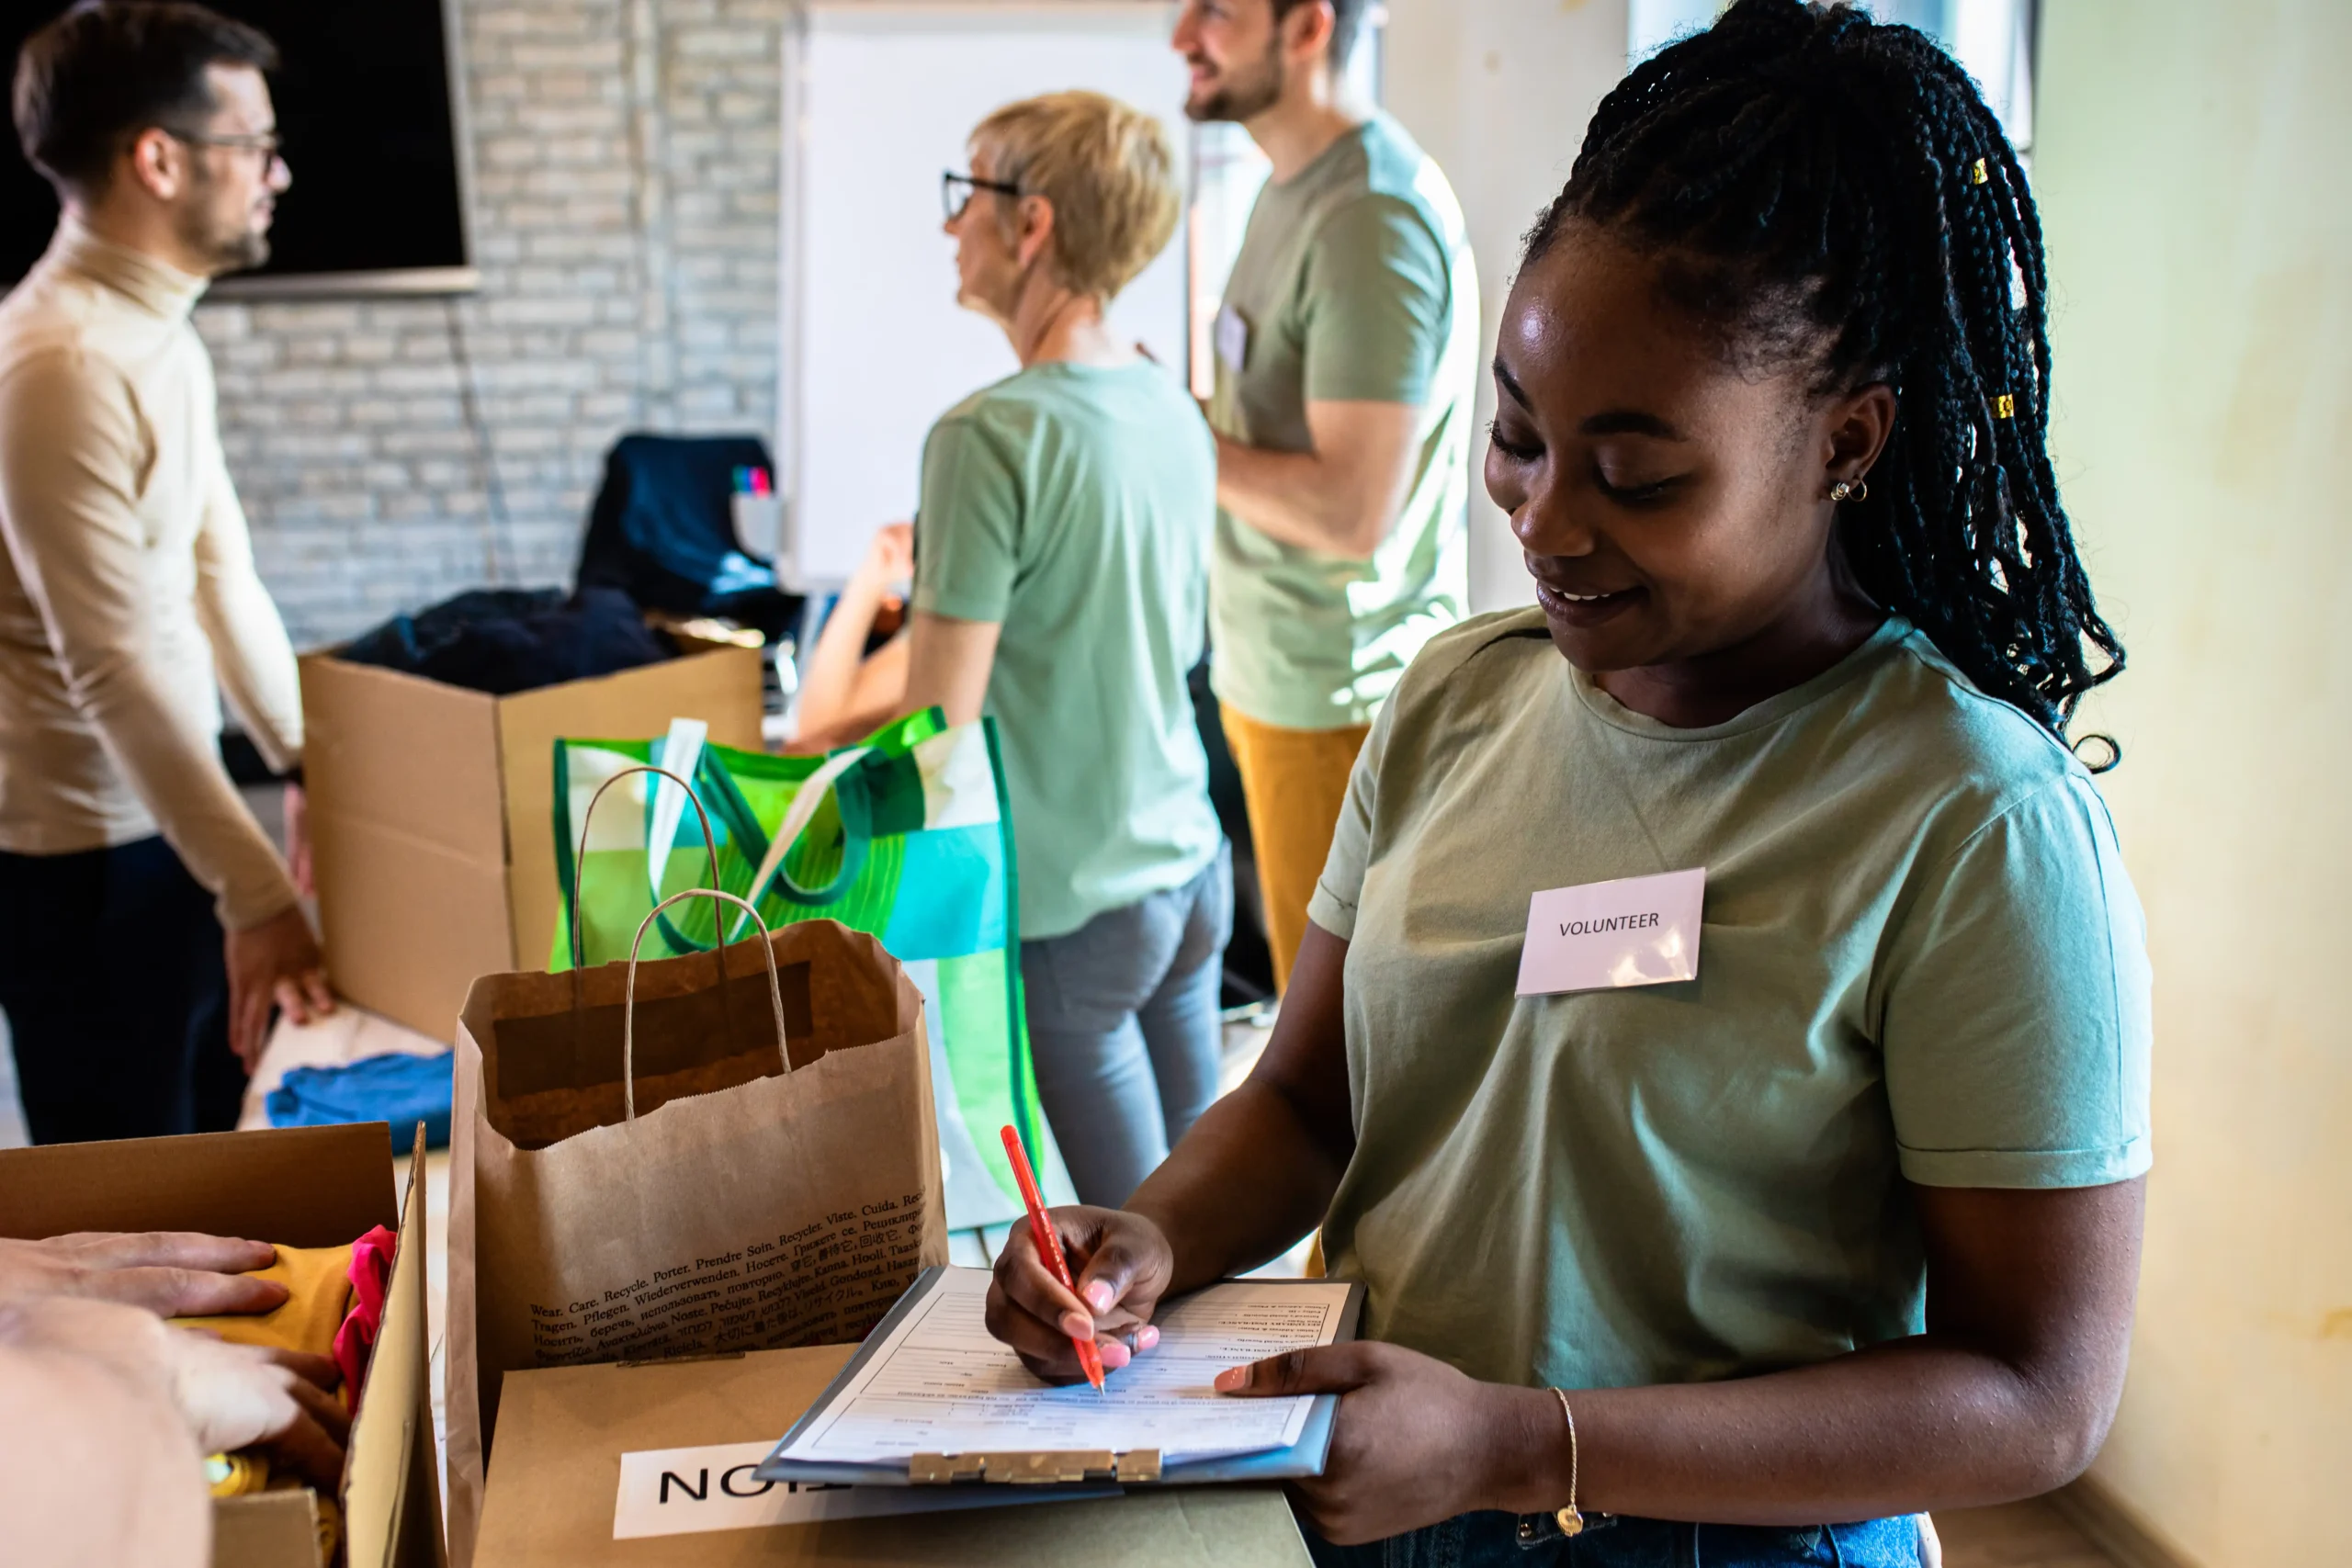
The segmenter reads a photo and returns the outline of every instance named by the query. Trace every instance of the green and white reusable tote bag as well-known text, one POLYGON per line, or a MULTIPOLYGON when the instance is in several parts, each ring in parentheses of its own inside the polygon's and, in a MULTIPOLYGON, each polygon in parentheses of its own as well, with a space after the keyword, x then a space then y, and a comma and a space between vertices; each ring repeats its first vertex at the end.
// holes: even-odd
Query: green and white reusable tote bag
MULTIPOLYGON (((713 851, 720 889, 749 899, 772 927, 824 917, 875 935, 914 981, 926 1001, 949 1230, 960 1232, 1012 1223, 1025 1212, 996 1131, 1008 1123, 1021 1130, 1051 1203, 1076 1198, 1038 1100, 1020 992, 1017 868, 993 721, 949 728, 935 709, 889 725, 862 743, 820 758, 750 753, 707 744, 702 724, 684 719, 653 740, 559 739, 554 747, 554 833, 565 902, 549 962, 553 970, 623 958, 639 925, 666 895, 707 882, 713 851), (647 773, 618 782, 589 822, 582 858, 581 822, 599 787, 623 770, 649 763, 692 781, 716 841, 707 849, 697 816, 676 785, 647 773)), ((716 900, 695 900, 664 912, 646 944, 649 957, 705 951, 749 921, 716 900)))

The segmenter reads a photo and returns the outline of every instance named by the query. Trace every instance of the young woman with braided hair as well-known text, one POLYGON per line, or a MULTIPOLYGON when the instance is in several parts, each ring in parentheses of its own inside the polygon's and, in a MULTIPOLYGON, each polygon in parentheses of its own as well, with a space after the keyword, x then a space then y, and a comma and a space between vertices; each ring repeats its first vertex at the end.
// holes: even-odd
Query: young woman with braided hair
POLYGON ((2126 1359, 2147 1161, 2148 980, 2142 919, 2090 774, 2064 740, 2075 701, 2121 663, 2075 553, 2043 446, 2050 372, 2038 222, 2020 170, 1969 80, 1919 33, 1791 0, 1740 0, 1716 26, 1645 62, 1600 108, 1565 191, 1539 220, 1500 324, 1488 486, 1524 549, 1539 607, 1466 623, 1428 647, 1384 708, 1359 765, 1275 1037, 1249 1083, 1208 1113, 1124 1209, 1058 1211, 1080 1290, 1058 1290, 1019 1235, 998 1264, 990 1326, 1046 1376, 1073 1374, 1068 1331, 1095 1333, 1114 1366, 1150 1350, 1161 1300, 1277 1254, 1319 1222, 1333 1274, 1366 1283, 1365 1342, 1279 1356, 1219 1379, 1237 1396, 1341 1393, 1327 1469, 1296 1492, 1321 1563, 1916 1564, 1918 1513, 2046 1491, 2086 1466, 2111 1419, 2126 1359), (1704 868, 1695 979, 1563 991, 1533 895, 1704 868))

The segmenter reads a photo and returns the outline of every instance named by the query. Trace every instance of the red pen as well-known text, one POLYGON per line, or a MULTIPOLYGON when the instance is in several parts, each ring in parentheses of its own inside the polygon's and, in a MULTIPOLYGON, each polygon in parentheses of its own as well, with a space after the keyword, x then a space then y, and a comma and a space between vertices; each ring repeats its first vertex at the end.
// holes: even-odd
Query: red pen
MULTIPOLYGON (((1007 1124, 1001 1135, 1026 1206, 1035 1245, 1058 1282, 1075 1296, 1076 1289, 1058 1235, 1048 1217, 1028 1158, 1015 1128, 1007 1124)), ((1091 1335, 1071 1337, 1077 1357, 1089 1382, 1100 1393, 1104 1391, 1105 1377, 1098 1347, 1091 1335)))

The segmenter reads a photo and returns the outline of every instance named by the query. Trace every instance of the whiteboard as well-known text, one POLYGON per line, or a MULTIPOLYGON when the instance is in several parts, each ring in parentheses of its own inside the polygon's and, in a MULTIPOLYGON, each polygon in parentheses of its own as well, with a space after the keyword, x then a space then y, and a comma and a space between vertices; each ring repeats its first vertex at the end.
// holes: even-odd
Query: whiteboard
MULTIPOLYGON (((953 243, 942 231, 940 173, 968 168, 966 137, 996 107, 1040 93, 1079 87, 1107 93, 1158 117, 1167 130, 1184 181, 1189 136, 1182 110, 1187 73, 1168 42, 1177 8, 1154 3, 1059 4, 808 5, 786 48, 787 146, 782 197, 784 346, 777 452, 788 518, 778 566, 798 586, 823 588, 846 579, 878 525, 910 518, 917 498, 922 440, 935 418, 970 393, 1019 367, 999 327, 955 304, 953 243)), ((1186 344, 1185 255, 1179 234, 1112 307, 1113 330, 1144 343, 1174 377, 1183 375, 1186 344)))

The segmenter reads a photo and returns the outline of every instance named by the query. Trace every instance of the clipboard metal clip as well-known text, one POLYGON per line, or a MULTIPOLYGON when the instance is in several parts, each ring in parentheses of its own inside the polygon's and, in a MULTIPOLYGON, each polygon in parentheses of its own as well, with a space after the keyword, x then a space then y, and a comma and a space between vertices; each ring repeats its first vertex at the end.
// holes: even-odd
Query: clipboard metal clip
POLYGON ((909 1480, 912 1485, 938 1485, 985 1483, 1011 1484, 1057 1485, 1111 1483, 1156 1483, 1161 1479, 1161 1454, 1158 1449, 1138 1449, 1121 1453, 1105 1450, 1032 1450, 950 1454, 915 1453, 910 1461, 909 1480))

